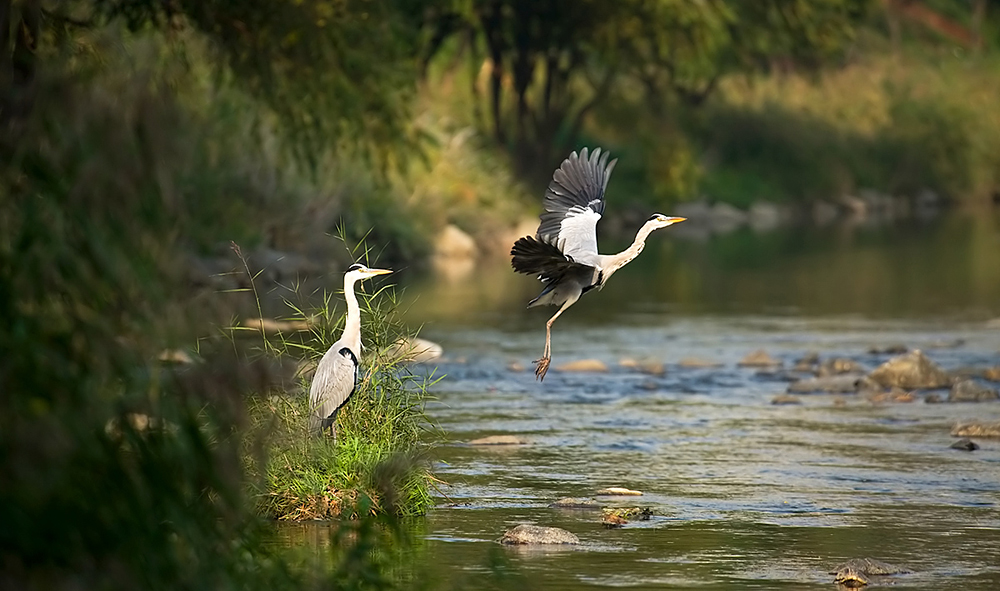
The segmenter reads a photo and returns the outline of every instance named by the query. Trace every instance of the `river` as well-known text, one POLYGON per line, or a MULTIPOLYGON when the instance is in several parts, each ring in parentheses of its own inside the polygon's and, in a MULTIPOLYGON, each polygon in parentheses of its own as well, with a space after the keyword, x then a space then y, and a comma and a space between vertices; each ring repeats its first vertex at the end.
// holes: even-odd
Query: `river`
POLYGON ((1000 418, 1000 403, 929 404, 920 393, 912 403, 876 403, 858 395, 800 395, 801 405, 772 405, 789 383, 737 362, 761 348, 788 367, 808 352, 851 359, 870 369, 892 357, 870 349, 900 344, 921 350, 944 368, 1000 366, 1000 219, 994 214, 955 214, 899 226, 791 228, 758 235, 747 229, 703 240, 677 240, 666 230, 654 234, 644 254, 614 277, 604 291, 588 294, 553 326, 553 369, 541 384, 530 371, 544 344, 544 323, 554 308, 525 310, 524 303, 539 291, 534 279, 513 274, 504 260, 483 264, 462 279, 418 278, 408 286, 409 320, 447 352, 436 369, 447 376, 435 388, 429 411, 447 437, 433 452, 435 475, 442 480, 437 504, 420 527, 422 562, 433 588, 576 589, 596 588, 833 589, 831 567, 850 557, 871 557, 906 567, 911 573, 892 578, 896 589, 1000 589, 1000 440, 980 439, 977 452, 952 450, 951 426, 964 420, 1000 418), (602 505, 649 507, 654 516, 616 530, 602 527, 600 510, 551 509, 550 504, 563 497, 593 498, 598 488, 620 486, 644 492, 640 497, 596 497, 602 505), (576 547, 501 547, 496 541, 507 529, 522 523, 562 527, 580 536, 576 547), (606 373, 563 372, 557 366, 578 359, 598 359, 609 367, 606 373), (528 443, 516 446, 469 446, 468 440, 496 434, 515 435, 528 443), (646 373, 620 364, 624 358, 663 365, 663 373, 646 373), (685 357, 713 362, 716 367, 686 367, 685 357))

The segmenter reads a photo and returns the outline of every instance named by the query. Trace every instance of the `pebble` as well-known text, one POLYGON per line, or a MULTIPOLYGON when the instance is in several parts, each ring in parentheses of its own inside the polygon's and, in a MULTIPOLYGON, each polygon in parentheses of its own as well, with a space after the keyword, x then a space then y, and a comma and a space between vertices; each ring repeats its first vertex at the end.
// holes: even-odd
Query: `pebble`
POLYGON ((562 498, 550 504, 549 507, 553 508, 572 509, 597 509, 601 507, 594 499, 588 498, 562 498))
POLYGON ((624 358, 619 361, 619 365, 624 368, 633 369, 646 374, 657 376, 663 376, 666 372, 663 362, 648 359, 644 360, 638 360, 630 358, 624 358))
POLYGON ((499 543, 512 545, 529 544, 579 544, 579 538, 570 532, 559 528, 533 525, 521 524, 505 532, 499 543))
POLYGON ((715 361, 693 357, 686 357, 679 360, 678 364, 680 367, 691 368, 709 368, 720 367, 724 364, 715 361))
POLYGON ((480 446, 509 445, 526 445, 528 442, 522 439, 512 435, 493 435, 472 440, 468 442, 469 445, 480 446))
POLYGON ((603 362, 596 359, 584 359, 569 362, 555 367, 558 371, 569 372, 604 373, 608 372, 608 366, 603 362))
POLYGON ((749 354, 742 359, 738 364, 738 365, 746 367, 761 367, 782 365, 781 361, 774 358, 764 350, 760 349, 749 354))
POLYGON ((643 492, 621 487, 611 487, 607 488, 601 489, 596 492, 597 495, 610 496, 642 496, 643 492))
POLYGON ((786 394, 781 394, 774 397, 771 401, 771 405, 798 405, 802 404, 802 400, 795 396, 786 394))
POLYGON ((865 373, 867 369, 851 359, 843 358, 832 358, 820 364, 817 373, 817 377, 825 377, 846 374, 860 374, 865 373))

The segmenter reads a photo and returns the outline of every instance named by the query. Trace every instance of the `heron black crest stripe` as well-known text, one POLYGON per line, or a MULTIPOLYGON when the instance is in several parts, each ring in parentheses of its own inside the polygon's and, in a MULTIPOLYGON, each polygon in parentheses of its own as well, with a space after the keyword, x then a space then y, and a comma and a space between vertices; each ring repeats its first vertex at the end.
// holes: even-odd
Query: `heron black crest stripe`
POLYGON ((366 268, 364 265, 357 263, 351 265, 348 269, 348 271, 351 271, 362 270, 366 268))

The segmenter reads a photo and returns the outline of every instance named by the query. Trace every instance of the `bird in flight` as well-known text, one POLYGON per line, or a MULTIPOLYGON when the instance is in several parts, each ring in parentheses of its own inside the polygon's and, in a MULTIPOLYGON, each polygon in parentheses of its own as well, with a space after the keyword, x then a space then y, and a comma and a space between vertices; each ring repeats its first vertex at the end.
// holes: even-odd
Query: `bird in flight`
POLYGON ((546 192, 543 204, 545 210, 540 217, 541 222, 535 236, 526 236, 517 240, 511 250, 513 268, 516 272, 536 276, 545 286, 540 295, 528 303, 528 308, 544 305, 560 306, 558 310, 546 323, 546 341, 542 357, 536 361, 536 378, 543 381, 551 361, 551 327, 554 321, 584 294, 594 288, 602 288, 613 273, 638 256, 645 246, 645 241, 652 231, 681 222, 686 218, 653 214, 639 230, 631 246, 618 254, 602 255, 598 253, 596 226, 604 211, 606 186, 617 159, 608 162, 609 153, 596 148, 589 155, 586 147, 578 153, 573 151, 555 172, 546 192))
POLYGON ((309 397, 310 407, 310 431, 317 437, 329 429, 336 436, 335 420, 337 412, 343 407, 355 391, 361 354, 360 310, 354 289, 355 283, 379 275, 391 273, 393 271, 380 269, 371 269, 361 264, 353 264, 347 271, 344 278, 344 293, 347 305, 347 313, 344 330, 341 338, 330 347, 319 362, 311 384, 309 397))

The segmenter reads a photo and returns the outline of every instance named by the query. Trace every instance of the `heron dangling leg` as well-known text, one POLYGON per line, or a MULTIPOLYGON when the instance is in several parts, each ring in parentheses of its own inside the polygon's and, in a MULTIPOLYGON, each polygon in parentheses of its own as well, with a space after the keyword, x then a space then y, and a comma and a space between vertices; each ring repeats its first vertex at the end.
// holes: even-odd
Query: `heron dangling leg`
POLYGON ((560 308, 546 323, 546 341, 543 356, 539 359, 535 361, 536 367, 535 373, 538 380, 542 382, 549 368, 551 360, 551 327, 554 322, 561 314, 564 311, 575 302, 577 298, 566 301, 560 308))

